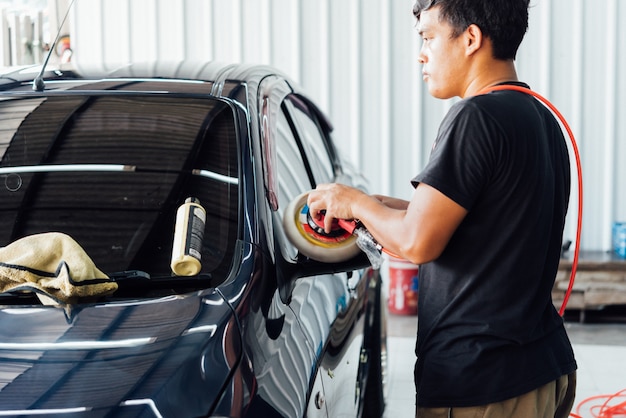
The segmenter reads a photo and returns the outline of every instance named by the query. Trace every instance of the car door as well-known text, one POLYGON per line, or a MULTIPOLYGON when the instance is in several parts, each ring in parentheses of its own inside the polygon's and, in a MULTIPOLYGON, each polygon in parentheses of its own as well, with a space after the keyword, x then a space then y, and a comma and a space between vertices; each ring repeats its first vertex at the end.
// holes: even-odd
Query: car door
MULTIPOLYGON (((295 314, 311 349, 315 356, 315 363, 312 368, 313 380, 306 416, 354 416, 357 412, 361 387, 359 380, 359 365, 364 326, 362 313, 364 286, 360 273, 351 271, 333 274, 296 279, 290 295, 289 306, 295 314)), ((334 181, 343 173, 334 148, 324 129, 325 124, 311 102, 302 96, 288 94, 281 102, 280 111, 276 113, 276 153, 278 184, 278 218, 291 215, 282 212, 289 202, 302 193, 314 188, 317 184, 334 181)), ((283 244, 283 254, 289 254, 295 259, 298 251, 286 240, 280 240, 283 244)))

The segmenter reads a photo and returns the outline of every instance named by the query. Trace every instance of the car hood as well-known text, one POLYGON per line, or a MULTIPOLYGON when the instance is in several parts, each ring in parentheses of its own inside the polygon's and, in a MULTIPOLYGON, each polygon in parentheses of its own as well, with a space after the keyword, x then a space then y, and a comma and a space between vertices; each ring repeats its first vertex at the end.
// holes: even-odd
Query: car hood
POLYGON ((70 308, 48 306, 18 307, 3 307, 0 311, 0 414, 4 417, 12 411, 17 415, 90 417, 99 416, 198 416, 208 414, 214 406, 239 355, 234 347, 229 345, 226 333, 239 332, 231 305, 223 300, 219 291, 214 289, 192 294, 148 300, 99 304, 70 308))

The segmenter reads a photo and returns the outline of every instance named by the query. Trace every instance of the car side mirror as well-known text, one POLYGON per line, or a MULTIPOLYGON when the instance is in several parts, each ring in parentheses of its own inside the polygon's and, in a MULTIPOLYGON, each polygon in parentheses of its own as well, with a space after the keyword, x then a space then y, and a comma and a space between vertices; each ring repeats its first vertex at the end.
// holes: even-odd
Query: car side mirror
POLYGON ((370 266, 370 262, 365 253, 359 252, 357 255, 345 261, 329 263, 317 261, 307 257, 302 256, 297 262, 296 277, 307 277, 317 275, 329 274, 353 271, 365 268, 370 266))
POLYGON ((370 262, 365 253, 361 252, 355 256, 345 261, 331 263, 321 262, 299 254, 298 259, 294 262, 285 259, 279 256, 276 261, 276 268, 277 280, 280 296, 283 303, 288 304, 296 281, 299 278, 338 273, 346 273, 365 268, 370 267, 370 262))

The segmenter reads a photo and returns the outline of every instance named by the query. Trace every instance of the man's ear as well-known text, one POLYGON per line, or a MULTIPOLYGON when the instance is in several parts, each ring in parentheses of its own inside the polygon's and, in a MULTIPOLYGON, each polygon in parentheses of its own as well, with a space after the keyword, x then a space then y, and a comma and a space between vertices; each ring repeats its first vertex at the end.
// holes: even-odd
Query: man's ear
POLYGON ((470 24, 466 30, 463 35, 465 37, 466 53, 468 56, 473 54, 480 49, 483 45, 483 37, 482 30, 475 24, 470 24))

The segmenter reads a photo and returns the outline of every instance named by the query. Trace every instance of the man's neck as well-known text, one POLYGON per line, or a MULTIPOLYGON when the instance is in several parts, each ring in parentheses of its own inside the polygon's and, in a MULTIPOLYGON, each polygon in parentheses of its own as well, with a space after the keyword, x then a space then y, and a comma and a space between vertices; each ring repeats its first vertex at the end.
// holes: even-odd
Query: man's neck
POLYGON ((516 82, 518 79, 513 59, 506 61, 500 60, 490 60, 490 61, 479 67, 468 84, 464 94, 460 97, 464 98, 472 96, 489 87, 506 82, 516 82))

